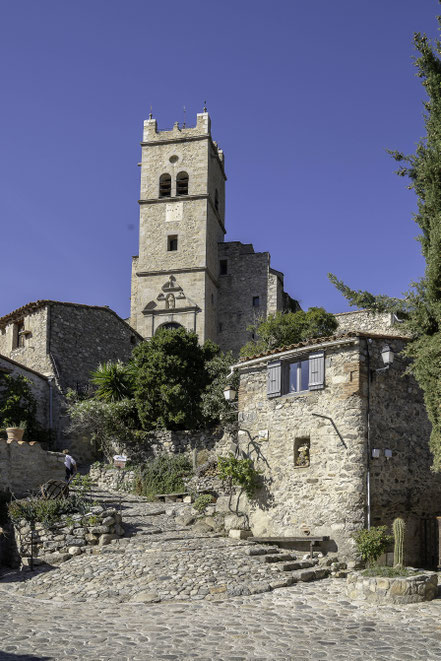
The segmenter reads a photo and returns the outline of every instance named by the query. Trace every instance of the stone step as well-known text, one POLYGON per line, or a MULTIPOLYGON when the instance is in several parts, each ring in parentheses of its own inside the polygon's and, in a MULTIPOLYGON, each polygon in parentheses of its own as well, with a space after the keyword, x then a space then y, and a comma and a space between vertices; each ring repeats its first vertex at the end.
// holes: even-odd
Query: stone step
POLYGON ((279 563, 287 561, 293 561, 297 560, 297 555, 290 553, 279 553, 277 554, 268 554, 260 556, 260 561, 264 563, 279 563))
POLYGON ((313 561, 308 561, 299 561, 283 563, 274 564, 271 568, 272 571, 292 571, 310 568, 315 566, 317 563, 313 561))
POLYGON ((309 582, 326 578, 331 574, 329 568, 316 568, 314 569, 304 569, 296 570, 286 574, 287 575, 282 574, 274 580, 270 582, 271 589, 275 589, 284 587, 288 587, 299 582, 309 582))
POLYGON ((278 547, 269 547, 271 546, 263 547, 258 547, 250 544, 245 551, 247 555, 254 556, 263 556, 277 554, 282 553, 278 547))

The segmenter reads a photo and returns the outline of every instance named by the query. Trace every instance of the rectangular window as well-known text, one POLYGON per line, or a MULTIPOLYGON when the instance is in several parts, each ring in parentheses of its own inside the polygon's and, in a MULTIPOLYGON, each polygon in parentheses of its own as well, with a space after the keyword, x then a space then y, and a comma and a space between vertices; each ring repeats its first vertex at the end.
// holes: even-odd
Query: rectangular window
POLYGON ((258 296, 253 296, 252 303, 253 307, 259 307, 260 305, 260 297, 258 296))
POLYGON ((178 249, 178 236, 176 235, 169 235, 168 237, 167 250, 170 251, 177 251, 178 249))
POLYGON ((226 259, 222 259, 219 263, 219 271, 220 275, 227 275, 228 269, 228 263, 226 259))
POLYGON ((315 353, 292 362, 284 361, 280 361, 268 364, 268 387, 267 391, 268 397, 272 397, 292 393, 301 393, 310 390, 315 390, 324 388, 324 353, 315 353))
POLYGON ((13 328, 12 349, 20 348, 25 346, 25 337, 24 320, 20 320, 14 324, 13 328))

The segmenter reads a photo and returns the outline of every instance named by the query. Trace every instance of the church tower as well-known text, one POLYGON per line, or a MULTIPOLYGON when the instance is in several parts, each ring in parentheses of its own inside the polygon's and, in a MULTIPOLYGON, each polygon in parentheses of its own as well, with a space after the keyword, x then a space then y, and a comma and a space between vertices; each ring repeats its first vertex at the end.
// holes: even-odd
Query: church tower
POLYGON ((131 324, 144 338, 151 338, 159 327, 182 327, 196 331, 201 342, 210 339, 217 341, 218 320, 217 315, 219 284, 219 260, 218 245, 224 241, 225 188, 224 155, 212 138, 210 118, 204 107, 204 112, 197 115, 196 127, 187 128, 176 123, 171 130, 158 131, 156 120, 150 116, 144 123, 141 171, 139 256, 134 257, 132 267, 131 324))

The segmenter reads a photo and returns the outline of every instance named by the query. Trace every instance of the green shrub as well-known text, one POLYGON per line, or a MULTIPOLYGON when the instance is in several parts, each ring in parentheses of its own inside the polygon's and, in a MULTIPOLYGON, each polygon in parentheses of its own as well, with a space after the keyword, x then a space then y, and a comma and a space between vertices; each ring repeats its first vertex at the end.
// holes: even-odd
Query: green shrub
POLYGON ((195 500, 193 504, 193 508, 195 509, 201 514, 205 511, 208 505, 212 504, 213 500, 213 497, 209 494, 200 494, 195 500))
POLYGON ((192 465, 187 455, 183 454, 170 455, 166 454, 162 454, 147 462, 142 469, 142 481, 141 494, 151 499, 155 498, 156 494, 180 492, 185 490, 184 478, 191 477, 192 473, 192 465))
POLYGON ((86 510, 86 504, 79 498, 71 495, 69 498, 49 499, 30 498, 28 499, 11 501, 8 506, 8 510, 11 520, 16 523, 23 519, 31 523, 40 522, 45 526, 49 527, 60 520, 63 515, 69 514, 80 513, 84 514, 86 510))
POLYGON ((227 458, 223 457, 218 457, 218 465, 219 475, 222 480, 231 480, 231 483, 242 488, 250 499, 252 499, 259 485, 259 479, 260 473, 255 469, 251 459, 237 459, 231 452, 227 458))
POLYGON ((370 530, 362 530, 354 534, 354 538, 357 546, 358 551, 366 562, 371 565, 384 553, 393 541, 393 537, 387 533, 387 526, 378 526, 376 527, 371 527, 370 530))
POLYGON ((376 576, 393 578, 396 577, 415 575, 415 572, 409 571, 408 569, 401 567, 391 567, 374 565, 362 571, 362 575, 368 577, 372 577, 376 576))

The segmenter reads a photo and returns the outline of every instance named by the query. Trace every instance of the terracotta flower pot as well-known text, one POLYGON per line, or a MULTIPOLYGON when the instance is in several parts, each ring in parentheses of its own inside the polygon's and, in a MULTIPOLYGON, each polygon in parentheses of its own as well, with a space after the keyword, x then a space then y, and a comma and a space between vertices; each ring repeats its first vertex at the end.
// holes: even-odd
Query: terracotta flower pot
POLYGON ((10 441, 22 441, 23 439, 24 432, 25 430, 21 428, 13 427, 8 427, 10 428, 6 428, 7 436, 7 440, 10 441))

